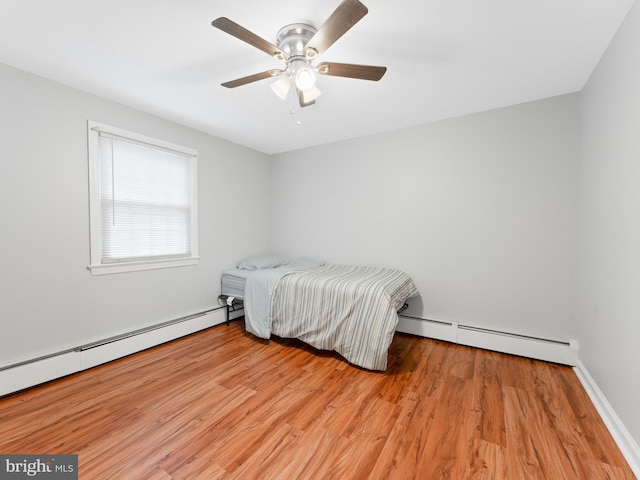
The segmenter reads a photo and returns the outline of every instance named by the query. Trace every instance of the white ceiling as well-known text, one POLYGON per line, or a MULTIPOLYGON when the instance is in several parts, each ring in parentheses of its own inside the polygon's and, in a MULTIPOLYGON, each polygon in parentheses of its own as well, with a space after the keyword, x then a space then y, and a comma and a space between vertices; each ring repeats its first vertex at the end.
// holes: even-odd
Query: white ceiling
POLYGON ((224 15, 274 44, 277 31, 285 24, 303 22, 319 27, 339 4, 336 0, 0 0, 0 62, 145 111, 270 154, 366 135, 580 90, 635 0, 375 0, 362 0, 370 12, 322 55, 318 60, 388 66, 388 71, 380 82, 321 76, 317 85, 323 93, 314 106, 302 109, 273 95, 269 79, 233 89, 222 88, 219 83, 285 65, 263 52, 211 26, 211 20, 224 15))

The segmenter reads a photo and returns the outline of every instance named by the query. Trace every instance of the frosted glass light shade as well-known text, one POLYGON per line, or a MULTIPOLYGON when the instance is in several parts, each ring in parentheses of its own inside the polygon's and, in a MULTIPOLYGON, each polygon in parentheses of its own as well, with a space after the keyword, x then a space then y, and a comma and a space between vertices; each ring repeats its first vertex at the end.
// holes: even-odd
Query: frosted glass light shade
POLYGON ((306 90, 302 91, 303 101, 305 104, 313 101, 318 98, 321 94, 321 92, 316 86, 312 86, 312 87, 306 90))
POLYGON ((277 80, 270 85, 273 91, 284 101, 287 97, 292 83, 288 75, 283 75, 277 80))

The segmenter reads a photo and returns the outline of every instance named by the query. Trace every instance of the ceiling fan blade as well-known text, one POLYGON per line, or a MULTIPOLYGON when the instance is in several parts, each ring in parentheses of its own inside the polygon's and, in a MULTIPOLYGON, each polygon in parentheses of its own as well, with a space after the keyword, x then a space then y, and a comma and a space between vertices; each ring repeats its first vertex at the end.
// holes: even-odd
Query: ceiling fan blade
POLYGON ((284 51, 250 31, 229 19, 225 17, 216 18, 211 25, 249 44, 280 60, 285 60, 289 57, 284 51))
POLYGON ((278 69, 269 70, 237 79, 223 83, 221 85, 228 88, 233 88, 257 81, 264 79, 273 77, 284 73, 284 70, 278 69))
POLYGON ((344 0, 318 30, 304 47, 304 52, 307 57, 312 58, 324 52, 362 18, 368 13, 367 7, 357 0, 344 0))
POLYGON ((380 80, 386 72, 387 68, 382 66, 375 66, 327 62, 322 62, 316 66, 318 73, 325 75, 344 77, 376 81, 380 80))

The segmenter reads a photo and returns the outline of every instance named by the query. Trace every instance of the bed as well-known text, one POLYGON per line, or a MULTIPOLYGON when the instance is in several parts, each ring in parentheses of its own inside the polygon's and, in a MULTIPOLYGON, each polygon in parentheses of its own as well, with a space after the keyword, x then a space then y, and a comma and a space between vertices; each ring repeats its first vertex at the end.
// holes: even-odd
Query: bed
POLYGON ((398 321, 398 313, 408 298, 418 295, 418 290, 410 277, 400 270, 376 267, 326 264, 307 259, 288 262, 284 259, 276 262, 275 257, 269 262, 264 261, 238 262, 238 268, 224 271, 222 277, 222 297, 231 302, 243 302, 246 330, 258 337, 268 339, 273 335, 285 338, 296 338, 318 349, 336 351, 352 364, 371 370, 386 370, 388 349, 393 337, 398 321))

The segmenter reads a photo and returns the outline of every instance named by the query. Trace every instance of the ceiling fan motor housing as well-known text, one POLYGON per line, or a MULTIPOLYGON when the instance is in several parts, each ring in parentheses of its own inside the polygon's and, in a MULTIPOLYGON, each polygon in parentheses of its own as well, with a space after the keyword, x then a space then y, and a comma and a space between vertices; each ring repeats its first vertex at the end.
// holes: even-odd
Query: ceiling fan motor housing
POLYGON ((310 25, 302 23, 293 23, 295 24, 290 24, 280 29, 276 38, 276 43, 277 47, 286 52, 289 57, 300 57, 305 58, 304 47, 318 30, 310 25))

